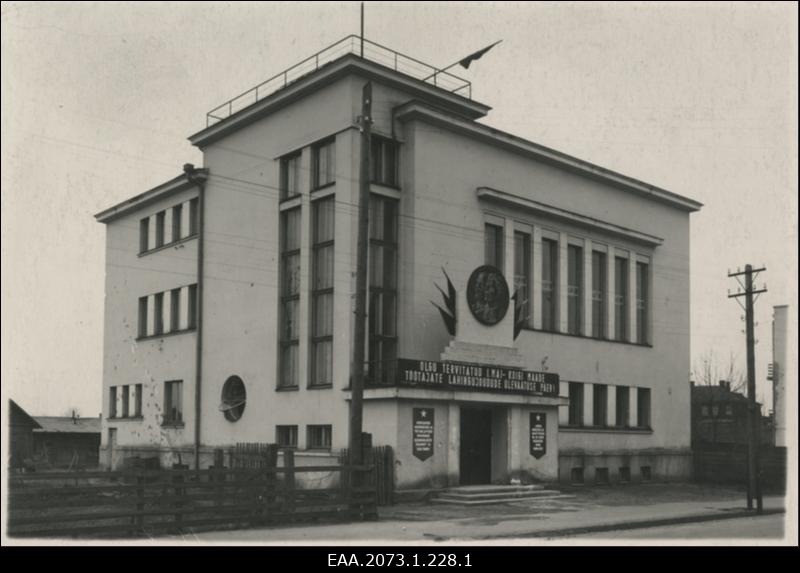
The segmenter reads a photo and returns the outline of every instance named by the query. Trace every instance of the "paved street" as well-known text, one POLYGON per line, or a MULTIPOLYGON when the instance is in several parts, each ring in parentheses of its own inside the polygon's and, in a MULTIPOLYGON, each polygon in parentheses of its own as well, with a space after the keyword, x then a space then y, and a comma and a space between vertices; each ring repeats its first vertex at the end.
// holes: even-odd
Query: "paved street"
POLYGON ((644 540, 666 539, 689 540, 719 540, 742 539, 779 539, 783 537, 784 529, 784 515, 770 515, 761 517, 749 517, 697 523, 692 523, 658 527, 651 527, 633 530, 627 530, 594 533, 565 537, 569 539, 644 540))

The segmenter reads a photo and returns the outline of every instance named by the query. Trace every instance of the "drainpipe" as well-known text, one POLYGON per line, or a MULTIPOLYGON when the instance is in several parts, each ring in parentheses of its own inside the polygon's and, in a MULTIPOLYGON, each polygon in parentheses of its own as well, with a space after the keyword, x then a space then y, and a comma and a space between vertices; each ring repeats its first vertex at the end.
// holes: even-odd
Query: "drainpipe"
POLYGON ((198 190, 198 238, 197 261, 197 287, 196 353, 195 366, 196 370, 195 393, 195 413, 194 446, 195 469, 199 469, 200 448, 201 440, 201 406, 202 384, 203 321, 204 245, 205 193, 206 174, 198 173, 193 164, 184 164, 184 170, 189 181, 196 183, 198 190))

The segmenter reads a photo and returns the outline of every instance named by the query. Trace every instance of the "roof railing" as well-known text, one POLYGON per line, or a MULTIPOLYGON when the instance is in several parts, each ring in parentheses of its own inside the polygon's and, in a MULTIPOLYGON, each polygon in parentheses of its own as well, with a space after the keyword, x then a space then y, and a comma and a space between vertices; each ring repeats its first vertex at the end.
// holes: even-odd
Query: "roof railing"
MULTIPOLYGON (((350 35, 322 50, 213 109, 207 113, 207 127, 225 119, 268 96, 286 87, 292 83, 343 56, 349 54, 361 55, 361 38, 356 35, 350 35)), ((471 99, 471 82, 374 42, 363 39, 363 58, 467 98, 471 99)))

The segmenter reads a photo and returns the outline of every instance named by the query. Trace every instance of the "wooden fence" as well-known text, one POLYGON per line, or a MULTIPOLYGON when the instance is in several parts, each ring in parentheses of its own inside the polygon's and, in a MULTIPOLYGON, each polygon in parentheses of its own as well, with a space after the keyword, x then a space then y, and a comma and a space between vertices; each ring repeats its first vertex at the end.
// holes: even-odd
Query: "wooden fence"
MULTIPOLYGON (((746 446, 732 445, 717 445, 712 447, 701 447, 695 446, 693 450, 694 466, 694 476, 697 481, 738 484, 746 484, 748 479, 748 454, 746 446)), ((759 451, 762 486, 780 491, 785 491, 787 466, 787 448, 762 446, 759 451)))
POLYGON ((377 500, 373 465, 294 466, 294 452, 286 450, 283 468, 267 461, 265 467, 225 468, 219 463, 207 470, 149 470, 143 469, 114 472, 69 472, 9 475, 8 535, 44 537, 50 536, 135 537, 189 532, 193 530, 259 526, 323 519, 372 519, 377 517, 377 500), (341 472, 341 486, 332 488, 304 489, 296 487, 296 476, 312 473, 341 472))
MULTIPOLYGON (((364 464, 376 469, 365 476, 366 483, 364 485, 375 489, 378 505, 390 505, 394 503, 394 454, 391 446, 377 446, 365 448, 365 455, 364 464)), ((340 454, 339 462, 344 465, 350 464, 349 449, 343 449, 340 454)))

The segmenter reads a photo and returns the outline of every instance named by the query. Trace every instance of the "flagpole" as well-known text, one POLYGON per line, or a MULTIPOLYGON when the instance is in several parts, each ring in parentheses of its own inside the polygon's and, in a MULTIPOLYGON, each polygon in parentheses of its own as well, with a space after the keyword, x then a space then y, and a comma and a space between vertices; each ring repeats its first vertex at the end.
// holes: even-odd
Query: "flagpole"
POLYGON ((364 4, 365 3, 361 2, 361 9, 360 16, 361 14, 360 22, 361 26, 360 27, 360 57, 363 58, 364 56, 364 4))
MULTIPOLYGON (((422 81, 426 81, 431 78, 434 78, 437 74, 442 73, 454 67, 459 64, 463 61, 471 56, 472 54, 466 58, 463 58, 444 68, 443 69, 435 70, 434 73, 422 79, 422 81)), ((502 42, 502 39, 490 45, 484 49, 478 52, 485 52, 502 42)))

